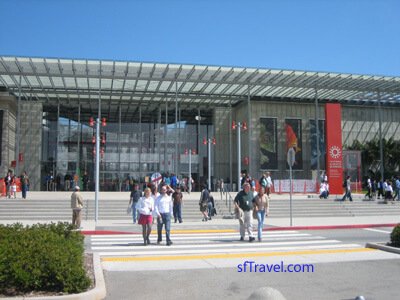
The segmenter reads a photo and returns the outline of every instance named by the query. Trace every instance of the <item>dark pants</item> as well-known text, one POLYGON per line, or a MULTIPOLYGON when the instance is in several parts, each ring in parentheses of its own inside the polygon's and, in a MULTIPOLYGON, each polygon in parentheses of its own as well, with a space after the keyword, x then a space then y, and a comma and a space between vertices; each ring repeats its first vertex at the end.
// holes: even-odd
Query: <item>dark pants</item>
POLYGON ((178 222, 182 222, 182 207, 181 203, 177 204, 174 204, 173 208, 173 212, 175 223, 178 219, 180 221, 178 222))
POLYGON ((26 199, 26 195, 28 188, 27 184, 23 184, 22 187, 22 196, 25 200, 26 199))
POLYGON ((158 240, 156 241, 161 242, 162 240, 162 231, 163 225, 165 225, 166 237, 166 239, 167 243, 171 241, 170 238, 170 231, 171 217, 170 213, 161 213, 161 218, 157 218, 157 226, 158 240))
POLYGON ((352 201, 352 197, 351 192, 350 190, 346 189, 346 191, 342 199, 342 201, 345 201, 347 197, 348 198, 349 198, 350 201, 352 201))

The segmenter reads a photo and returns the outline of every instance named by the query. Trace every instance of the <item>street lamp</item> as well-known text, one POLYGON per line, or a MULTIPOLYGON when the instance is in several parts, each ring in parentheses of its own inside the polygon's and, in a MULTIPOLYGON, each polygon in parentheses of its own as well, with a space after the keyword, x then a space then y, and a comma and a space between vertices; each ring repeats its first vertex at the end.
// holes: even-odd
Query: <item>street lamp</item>
MULTIPOLYGON (((100 125, 105 126, 106 126, 106 118, 102 118, 101 123, 99 117, 98 119, 97 117, 95 122, 92 116, 89 120, 89 126, 93 128, 96 124, 95 148, 96 149, 95 153, 96 157, 95 176, 96 180, 95 181, 95 222, 99 221, 98 220, 98 202, 100 174, 100 141, 100 125)), ((104 149, 102 152, 102 157, 104 154, 104 149)), ((104 144, 105 142, 105 137, 104 139, 104 144)), ((93 143, 93 139, 92 137, 92 141, 93 143)))
POLYGON ((196 155, 196 150, 194 149, 185 149, 185 155, 189 155, 189 170, 188 185, 188 189, 189 193, 191 192, 192 188, 192 178, 191 174, 192 172, 191 168, 192 160, 191 162, 192 155, 196 155))
POLYGON ((247 130, 247 124, 245 121, 241 122, 235 123, 235 121, 232 121, 232 130, 238 129, 237 130, 237 154, 238 168, 238 172, 237 176, 238 182, 238 192, 240 191, 241 187, 241 134, 240 129, 247 130))
POLYGON ((216 145, 216 141, 215 137, 211 138, 207 138, 209 139, 204 138, 203 140, 203 144, 205 145, 208 144, 208 190, 211 191, 211 144, 214 145, 216 145))

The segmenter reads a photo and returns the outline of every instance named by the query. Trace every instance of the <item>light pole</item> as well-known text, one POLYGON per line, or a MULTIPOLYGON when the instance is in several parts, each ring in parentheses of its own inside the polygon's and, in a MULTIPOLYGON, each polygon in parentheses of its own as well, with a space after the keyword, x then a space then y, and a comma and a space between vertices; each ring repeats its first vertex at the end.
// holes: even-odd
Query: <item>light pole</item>
POLYGON ((291 146, 288 150, 287 155, 287 162, 289 166, 290 176, 290 226, 293 226, 292 217, 292 168, 294 164, 295 160, 295 149, 292 147, 291 146))
POLYGON ((235 123, 235 121, 232 121, 232 130, 238 129, 237 130, 237 155, 238 167, 238 171, 237 175, 238 183, 237 191, 239 192, 241 188, 241 134, 240 129, 247 130, 247 124, 245 121, 241 122, 235 123))
POLYGON ((208 144, 208 190, 211 191, 211 144, 214 145, 216 145, 216 141, 215 137, 211 139, 211 138, 206 139, 206 138, 203 139, 203 143, 204 145, 208 144))
MULTIPOLYGON (((96 123, 92 117, 89 119, 89 123, 90 127, 96 126, 95 150, 96 163, 95 168, 95 222, 99 221, 98 220, 98 208, 99 192, 100 170, 100 119, 96 117, 96 123)), ((106 126, 106 118, 102 118, 101 123, 102 127, 106 126)), ((102 155, 103 155, 104 151, 103 149, 102 151, 102 155)))

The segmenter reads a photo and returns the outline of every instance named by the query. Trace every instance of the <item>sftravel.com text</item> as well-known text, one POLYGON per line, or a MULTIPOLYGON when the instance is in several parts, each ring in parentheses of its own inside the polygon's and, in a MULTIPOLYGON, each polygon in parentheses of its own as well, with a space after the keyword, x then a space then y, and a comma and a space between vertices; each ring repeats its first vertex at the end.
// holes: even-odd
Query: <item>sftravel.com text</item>
POLYGON ((284 272, 293 273, 314 273, 314 264, 291 264, 285 265, 283 261, 280 262, 280 264, 260 264, 253 261, 245 261, 242 263, 237 265, 237 272, 242 273, 242 272, 247 273, 245 272, 256 273, 280 273, 284 272))

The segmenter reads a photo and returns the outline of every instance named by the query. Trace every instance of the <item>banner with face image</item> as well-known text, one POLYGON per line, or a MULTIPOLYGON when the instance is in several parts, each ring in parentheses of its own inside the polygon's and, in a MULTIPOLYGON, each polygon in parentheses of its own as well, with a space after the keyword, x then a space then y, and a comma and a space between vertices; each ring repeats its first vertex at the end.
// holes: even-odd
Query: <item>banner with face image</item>
MULTIPOLYGON (((302 147, 302 119, 285 119, 285 124, 284 128, 286 137, 286 144, 285 153, 293 149, 295 154, 294 153, 295 160, 294 158, 294 163, 292 167, 293 170, 303 170, 302 147)), ((286 168, 289 169, 288 163, 286 163, 286 168)))

